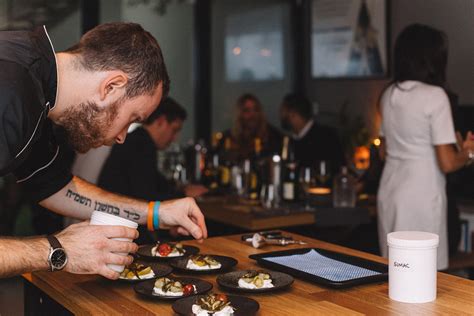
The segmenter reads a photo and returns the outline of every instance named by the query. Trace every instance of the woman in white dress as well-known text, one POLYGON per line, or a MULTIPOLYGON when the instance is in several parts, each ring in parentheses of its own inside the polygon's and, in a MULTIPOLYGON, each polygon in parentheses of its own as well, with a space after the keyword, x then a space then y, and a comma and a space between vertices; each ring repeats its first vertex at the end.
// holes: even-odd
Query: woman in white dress
POLYGON ((382 138, 382 154, 386 161, 377 198, 379 241, 382 255, 386 257, 388 253, 386 237, 388 233, 395 231, 423 231, 438 234, 440 239, 437 264, 439 270, 448 268, 447 217, 447 207, 445 183, 445 174, 461 168, 474 159, 474 142, 469 131, 465 141, 456 138, 449 101, 444 89, 447 58, 447 37, 441 32, 432 28, 418 24, 414 24, 404 29, 397 38, 394 56, 394 81, 383 93, 380 101, 382 118, 381 134, 382 138))

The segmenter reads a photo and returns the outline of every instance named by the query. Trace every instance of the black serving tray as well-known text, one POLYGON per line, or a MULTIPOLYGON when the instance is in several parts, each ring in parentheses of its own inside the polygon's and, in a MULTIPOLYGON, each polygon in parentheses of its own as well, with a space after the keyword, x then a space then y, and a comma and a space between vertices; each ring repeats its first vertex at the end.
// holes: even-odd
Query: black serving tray
POLYGON ((373 283, 388 281, 388 266, 383 264, 358 257, 318 248, 300 248, 296 249, 272 252, 250 255, 249 258, 257 261, 258 264, 264 267, 289 274, 300 279, 321 285, 334 288, 346 288, 359 285, 373 283), (380 274, 371 276, 352 279, 344 281, 335 281, 299 270, 266 260, 266 258, 300 254, 304 254, 314 249, 322 255, 335 260, 379 272, 380 274))

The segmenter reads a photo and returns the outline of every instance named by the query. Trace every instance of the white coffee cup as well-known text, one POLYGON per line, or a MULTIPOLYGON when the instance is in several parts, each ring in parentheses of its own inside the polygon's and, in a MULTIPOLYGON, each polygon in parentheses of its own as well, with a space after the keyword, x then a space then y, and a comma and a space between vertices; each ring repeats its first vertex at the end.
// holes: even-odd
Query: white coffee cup
MULTIPOLYGON (((121 217, 106 213, 98 211, 93 211, 90 222, 91 225, 105 225, 124 226, 136 229, 138 228, 138 224, 132 221, 121 217)), ((117 272, 121 273, 124 269, 124 265, 108 264, 108 267, 117 272)), ((124 238, 113 238, 111 239, 122 241, 132 241, 132 239, 124 238)), ((129 255, 126 253, 116 253, 124 256, 129 255)))
POLYGON ((437 272, 437 249, 439 242, 439 236, 435 234, 431 233, 415 231, 400 231, 387 234, 387 241, 389 248, 389 295, 390 299, 407 303, 424 303, 436 300, 437 272))

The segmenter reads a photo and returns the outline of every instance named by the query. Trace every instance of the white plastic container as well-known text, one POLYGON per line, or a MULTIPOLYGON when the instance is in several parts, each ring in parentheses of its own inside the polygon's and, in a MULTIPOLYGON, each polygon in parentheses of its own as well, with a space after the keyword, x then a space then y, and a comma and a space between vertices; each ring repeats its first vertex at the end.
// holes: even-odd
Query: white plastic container
MULTIPOLYGON (((137 229, 138 225, 137 223, 117 216, 102 212, 98 211, 93 211, 90 222, 91 225, 113 225, 124 226, 132 228, 137 229)), ((124 266, 122 265, 108 264, 108 267, 115 271, 120 273, 124 270, 124 266)), ((131 239, 123 238, 111 238, 115 240, 126 241, 132 241, 131 239)), ((117 253, 124 256, 129 255, 126 253, 117 253)))
POLYGON ((437 272, 437 249, 439 242, 439 236, 435 234, 431 233, 415 231, 400 231, 387 234, 387 241, 389 249, 389 297, 393 300, 408 303, 424 303, 436 300, 437 272))

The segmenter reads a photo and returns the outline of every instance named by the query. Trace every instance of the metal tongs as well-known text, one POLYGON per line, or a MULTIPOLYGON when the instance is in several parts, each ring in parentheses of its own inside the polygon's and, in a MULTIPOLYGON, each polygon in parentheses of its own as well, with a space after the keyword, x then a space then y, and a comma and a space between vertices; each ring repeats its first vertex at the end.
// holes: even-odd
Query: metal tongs
POLYGON ((287 239, 289 238, 271 239, 266 238, 259 233, 255 233, 252 238, 251 242, 253 247, 255 248, 259 248, 263 246, 268 244, 271 245, 276 245, 285 246, 291 244, 299 244, 303 245, 307 243, 306 242, 295 240, 287 239))

